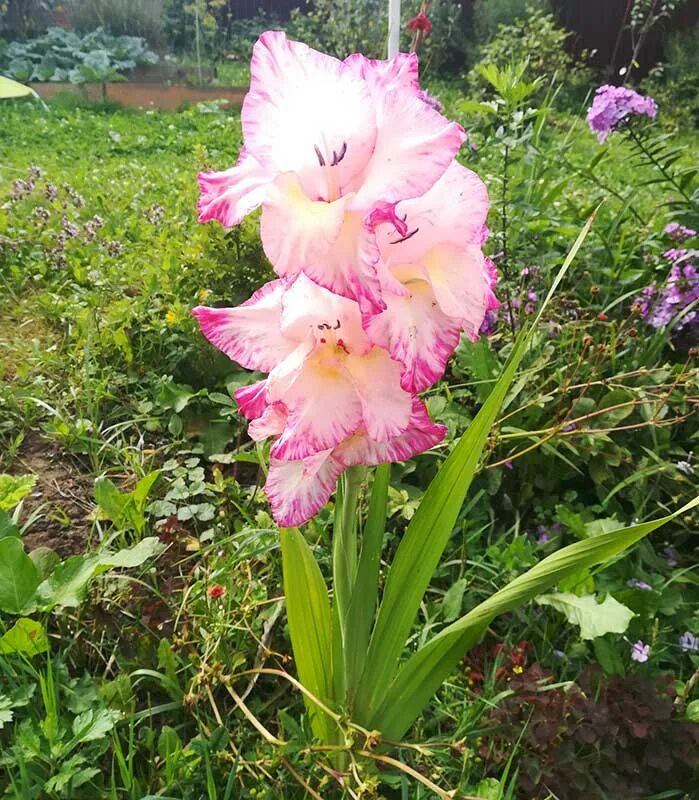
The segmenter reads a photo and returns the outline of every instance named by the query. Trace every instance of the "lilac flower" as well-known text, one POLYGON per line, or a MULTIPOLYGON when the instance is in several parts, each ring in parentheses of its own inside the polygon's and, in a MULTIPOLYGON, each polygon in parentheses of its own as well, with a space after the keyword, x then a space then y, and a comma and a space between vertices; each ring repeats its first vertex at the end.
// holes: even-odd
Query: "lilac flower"
POLYGON ((631 659, 640 663, 644 663, 648 661, 650 650, 650 645, 644 643, 643 641, 639 640, 631 646, 631 659))
POLYGON ((697 231, 684 226, 676 222, 667 224, 663 232, 677 241, 681 241, 685 239, 690 238, 696 235, 697 231))
POLYGON ((679 637, 679 643, 682 651, 687 653, 694 652, 699 652, 699 637, 693 635, 690 631, 687 631, 679 637))
POLYGON ((597 89, 593 102, 587 113, 587 122, 592 132, 596 132, 600 143, 604 142, 609 134, 617 130, 621 124, 631 115, 645 115, 652 119, 657 115, 657 105, 652 98, 643 96, 628 88, 609 85, 603 85, 597 89))
POLYGON ((647 582, 640 580, 636 579, 632 579, 627 582, 627 584, 629 587, 638 589, 644 591, 649 591, 653 589, 647 582))

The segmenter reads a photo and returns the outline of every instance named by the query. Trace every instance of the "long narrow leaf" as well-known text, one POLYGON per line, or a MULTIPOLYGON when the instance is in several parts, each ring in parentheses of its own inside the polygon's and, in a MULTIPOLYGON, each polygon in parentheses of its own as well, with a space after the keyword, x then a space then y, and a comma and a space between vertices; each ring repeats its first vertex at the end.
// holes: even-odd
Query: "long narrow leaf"
MULTIPOLYGON (((331 612, 327 589, 318 565, 307 543, 301 533, 296 528, 282 528, 280 532, 284 585, 288 623, 296 665, 300 681, 314 695, 324 702, 333 698, 333 686, 331 612)), ((305 696, 314 734, 325 743, 332 743, 335 732, 334 722, 305 696)))
POLYGON ((376 625, 373 632, 355 706, 355 716, 362 725, 374 716, 373 711, 379 707, 396 671, 399 660, 423 597, 449 539, 470 485, 477 471, 480 457, 493 424, 519 365, 526 352, 532 335, 543 312, 586 237, 594 218, 594 213, 587 222, 573 245, 531 327, 518 336, 508 363, 485 403, 431 483, 398 548, 388 575, 376 625))
POLYGON ((495 617, 517 607, 548 590, 566 576, 585 568, 601 563, 618 554, 658 528, 699 505, 699 497, 667 516, 580 541, 564 548, 546 558, 442 631, 410 658, 402 668, 383 702, 366 724, 380 728, 386 738, 399 740, 464 654, 479 641, 490 623, 495 617))
POLYGON ((363 671, 377 600, 381 550, 386 526, 388 494, 391 470, 390 464, 383 464, 378 466, 375 472, 366 525, 362 537, 361 553, 347 620, 347 629, 351 634, 346 640, 345 656, 350 709, 356 691, 357 683, 363 671))

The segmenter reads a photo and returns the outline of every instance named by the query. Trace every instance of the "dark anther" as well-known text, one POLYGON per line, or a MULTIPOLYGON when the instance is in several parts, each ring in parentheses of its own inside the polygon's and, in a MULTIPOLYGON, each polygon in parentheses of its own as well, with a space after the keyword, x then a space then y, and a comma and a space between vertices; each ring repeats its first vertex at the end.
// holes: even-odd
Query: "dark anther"
POLYGON ((340 319, 336 320, 336 325, 332 328, 335 330, 339 329, 341 326, 340 319))
POLYGON ((318 146, 314 145, 315 152, 317 156, 320 166, 322 167, 326 166, 326 163, 324 158, 318 146))
POLYGON ((419 227, 409 233, 404 237, 400 239, 393 242, 390 242, 390 244, 396 244, 404 242, 408 240, 418 233, 419 229, 419 227))
POLYGON ((341 162, 345 156, 347 151, 347 146, 346 142, 343 142, 342 146, 339 153, 333 152, 333 159, 330 166, 335 166, 341 162))
POLYGON ((324 338, 320 338, 320 343, 321 343, 325 344, 327 340, 324 338))

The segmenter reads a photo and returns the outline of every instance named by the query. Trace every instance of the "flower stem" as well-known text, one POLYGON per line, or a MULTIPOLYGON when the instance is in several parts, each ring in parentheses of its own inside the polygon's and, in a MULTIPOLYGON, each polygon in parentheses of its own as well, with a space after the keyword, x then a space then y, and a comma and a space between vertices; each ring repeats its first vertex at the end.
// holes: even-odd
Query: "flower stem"
POLYGON ((683 198, 687 202, 691 204, 692 200, 683 188, 678 184, 676 180, 648 149, 642 139, 633 129, 631 124, 624 129, 639 150, 646 158, 662 175, 665 179, 683 198))
MULTIPOLYGON (((345 707, 348 682, 347 645, 348 635, 352 635, 347 629, 347 619, 356 582, 358 559, 357 529, 358 525, 358 508, 361 487, 367 472, 366 467, 350 467, 340 479, 337 489, 333 535, 333 596, 334 600, 333 617, 333 689, 336 702, 345 707)), ((345 753, 338 753, 331 759, 336 769, 343 771, 347 766, 345 753)))
POLYGON ((366 467, 350 467, 346 473, 340 480, 337 493, 333 539, 333 570, 334 598, 337 609, 343 643, 345 639, 345 623, 356 578, 358 555, 357 537, 358 507, 361 486, 366 474, 366 467))

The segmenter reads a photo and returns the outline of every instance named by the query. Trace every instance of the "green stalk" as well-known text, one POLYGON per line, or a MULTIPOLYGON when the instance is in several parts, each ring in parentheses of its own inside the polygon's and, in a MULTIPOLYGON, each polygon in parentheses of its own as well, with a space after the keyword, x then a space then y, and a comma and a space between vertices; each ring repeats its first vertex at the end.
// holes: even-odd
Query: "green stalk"
POLYGON ((366 467, 350 467, 339 483, 336 500, 335 523, 333 534, 333 575, 334 599, 343 645, 343 651, 346 638, 346 622, 357 573, 358 554, 357 537, 358 505, 361 487, 366 474, 366 467))

